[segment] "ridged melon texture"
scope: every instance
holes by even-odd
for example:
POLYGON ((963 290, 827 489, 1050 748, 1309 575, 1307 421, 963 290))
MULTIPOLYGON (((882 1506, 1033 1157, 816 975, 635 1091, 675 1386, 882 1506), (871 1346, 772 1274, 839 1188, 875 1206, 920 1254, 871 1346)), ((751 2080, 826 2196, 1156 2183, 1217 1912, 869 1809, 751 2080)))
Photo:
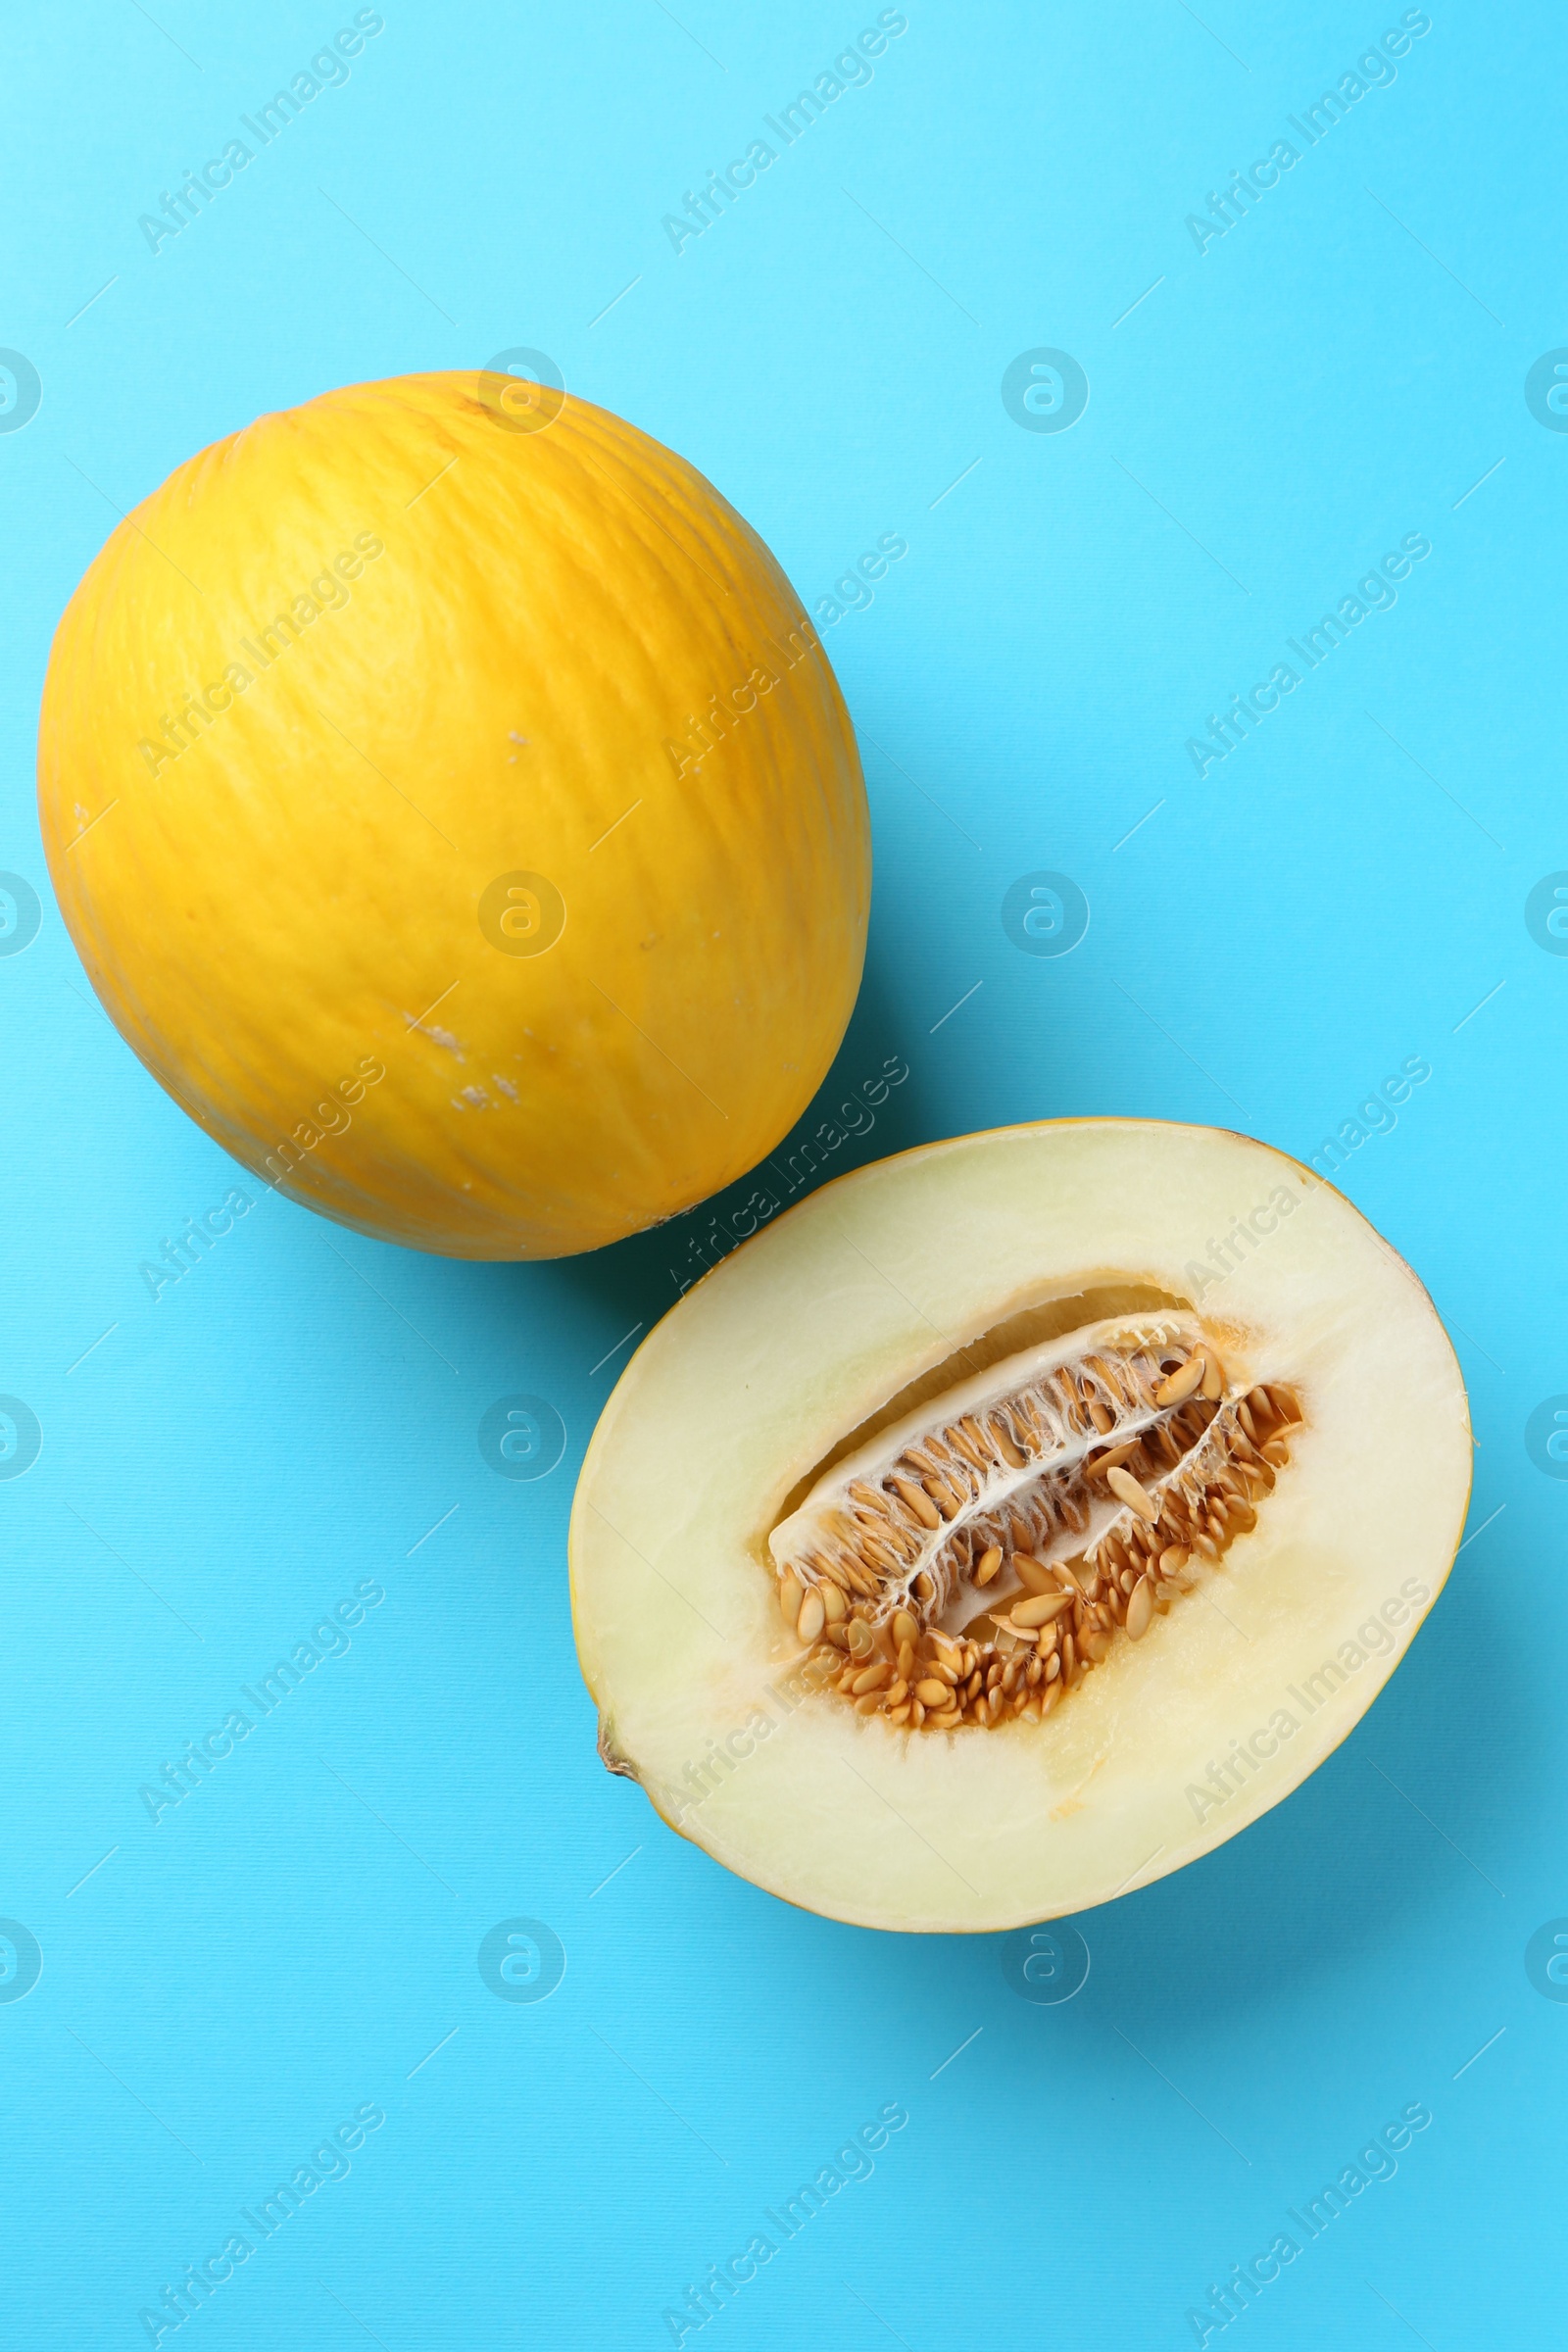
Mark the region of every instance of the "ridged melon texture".
POLYGON ((932 1145, 839 1179, 747 1243, 681 1300, 639 1349, 606 1407, 582 1469, 570 1532, 575 1630, 608 1763, 639 1780, 662 1815, 733 1870, 807 1907, 871 1927, 937 1932, 1000 1930, 1098 1904, 1203 1854, 1280 1801, 1347 1736, 1395 1667, 1448 1573, 1466 1509, 1472 1449, 1464 1392, 1447 1336, 1412 1273, 1334 1188, 1263 1145, 1213 1130, 1109 1118, 1012 1128, 932 1145))
POLYGON ((66 923, 108 1013, 152 1073, 226 1151, 299 1200, 366 1233, 463 1257, 547 1257, 599 1246, 680 1211, 755 1165, 800 1117, 830 1064, 859 983, 869 894, 868 822, 854 734, 831 668, 785 575, 755 532, 690 466, 627 422, 579 400, 446 372, 353 387, 263 418, 185 463, 111 535, 62 618, 45 686, 39 747, 39 814, 66 923))

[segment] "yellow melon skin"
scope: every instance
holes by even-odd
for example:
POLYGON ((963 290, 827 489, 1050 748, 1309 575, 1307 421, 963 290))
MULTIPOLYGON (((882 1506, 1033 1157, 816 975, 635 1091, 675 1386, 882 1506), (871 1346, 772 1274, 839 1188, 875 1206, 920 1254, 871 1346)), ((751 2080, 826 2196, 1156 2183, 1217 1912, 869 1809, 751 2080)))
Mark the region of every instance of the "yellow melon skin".
POLYGON ((677 1213, 757 1164, 802 1114, 831 1063, 858 987, 869 902, 869 835, 860 766, 843 697, 798 598, 760 539, 695 469, 641 431, 596 407, 470 373, 433 373, 339 390, 251 425, 186 463, 114 532, 77 590, 57 631, 40 715, 39 805, 49 866, 68 927, 108 1014, 159 1082, 228 1152, 299 1201, 362 1232, 457 1257, 544 1258, 598 1247, 677 1213))

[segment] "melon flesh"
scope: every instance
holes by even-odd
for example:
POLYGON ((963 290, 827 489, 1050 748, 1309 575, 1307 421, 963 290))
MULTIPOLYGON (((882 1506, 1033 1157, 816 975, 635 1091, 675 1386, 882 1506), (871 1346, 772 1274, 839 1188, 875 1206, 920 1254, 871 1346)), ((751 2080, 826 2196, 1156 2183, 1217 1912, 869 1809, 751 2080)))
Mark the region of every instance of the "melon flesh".
MULTIPOLYGON (((1105 1118, 1012 1127, 925 1147, 840 1178, 748 1242, 683 1298, 633 1357, 605 1410, 583 1464, 569 1536, 575 1633, 608 1765, 636 1778, 663 1818, 732 1870, 795 1903, 850 1922, 898 1931, 989 1932, 1077 1911, 1152 1881, 1230 1838, 1291 1792, 1348 1734, 1391 1674, 1446 1578, 1463 1528, 1472 1465, 1467 1403, 1451 1345, 1416 1277, 1335 1188, 1264 1145, 1218 1130, 1105 1118), (1121 1328, 1208 1345, 1235 1392, 1275 1383, 1299 1400, 1286 1465, 1244 1532, 1133 1640, 1124 1635, 1046 1717, 914 1730, 866 1713, 803 1669, 803 1642, 779 1612, 779 1579, 824 1493, 880 1463, 919 1419, 974 1403, 1121 1328)), ((961 1582, 932 1613, 956 1629, 993 1597, 961 1582)))

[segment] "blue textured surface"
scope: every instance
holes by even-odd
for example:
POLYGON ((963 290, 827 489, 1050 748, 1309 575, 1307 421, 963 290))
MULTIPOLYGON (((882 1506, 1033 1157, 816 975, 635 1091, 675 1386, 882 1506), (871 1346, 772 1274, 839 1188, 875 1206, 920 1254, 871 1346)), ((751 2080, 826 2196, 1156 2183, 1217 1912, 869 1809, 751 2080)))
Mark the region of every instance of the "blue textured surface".
POLYGON ((744 2257, 683 2340, 760 2347, 1005 2342, 1116 2347, 1220 2340, 1219 2287, 1284 2231, 1300 2249, 1233 2310, 1254 2348, 1544 2343, 1552 2328, 1564 2066, 1562 1774, 1562 1485, 1536 1405, 1562 1402, 1562 947, 1538 883, 1568 868, 1561 747, 1565 394, 1544 356, 1568 344, 1556 174, 1566 35, 1556 10, 1480 8, 1355 5, 910 5, 906 27, 788 144, 766 126, 878 14, 806 0, 768 27, 721 0, 542 11, 403 4, 194 220, 157 245, 138 224, 355 14, 165 1, 8 15, 8 218, 0 456, 5 612, 0 966, 7 1075, 3 1471, 0 1513, 5 1599, 0 2006, 7 2340, 25 2346, 414 2346, 658 2345, 710 2266, 744 2257), (797 1913, 721 1872, 600 1768, 570 1638, 563 1544, 575 1466, 631 1339, 672 1302, 670 1234, 547 1268, 463 1266, 377 1248, 266 1196, 156 1300, 138 1268, 242 1178, 147 1078, 95 1006, 49 896, 31 798, 35 711, 54 620, 109 528, 198 445, 331 385, 523 348, 694 460, 767 537, 821 622, 864 746, 878 861, 865 991, 814 1125, 892 1056, 910 1074, 827 1167, 1000 1121, 1100 1110, 1239 1125, 1301 1155, 1344 1134, 1343 1185, 1426 1279, 1464 1358, 1480 1440, 1471 1541, 1412 1655, 1353 1737, 1294 1798, 1200 1865, 1077 1923, 1093 1966, 1070 2001, 1024 2000, 1015 1945, 867 1935, 797 1913), (318 1664, 156 1821, 140 1793, 318 1627, 318 1664), (525 1395, 561 1415, 565 1450, 539 1480, 498 1476, 477 1441, 488 1408, 525 1395), (521 1919, 560 1938, 565 1973, 547 2000, 503 1999, 495 1942, 521 1919), (662 219, 759 138, 778 152, 721 219, 676 245, 662 219), (1091 917, 1070 955, 1018 952, 1052 933, 1008 889, 1065 875, 1091 917), (1430 548, 1315 661, 1290 650, 1392 553, 1430 548), (1188 746, 1282 662, 1299 679, 1222 760, 1188 746), (1316 2236, 1295 2216, 1408 2107, 1432 2118, 1396 2158, 1365 2158, 1316 2236), (1208 198, 1284 141, 1297 156, 1221 234, 1208 198), (908 551, 838 620, 819 602, 885 534, 908 551), (1077 363, 1088 404, 1057 432, 1057 376, 1030 374, 1042 349, 1077 363), (1432 1069, 1393 1119, 1357 1107, 1413 1055, 1432 1069), (159 2301, 238 2233, 251 2252, 204 2294, 159 2301), (827 2167, 822 2208, 791 2234, 767 2216, 827 2167), (247 2217, 321 2150, 269 2235, 247 2217), (1388 25, 1397 61, 1356 67, 1388 25))

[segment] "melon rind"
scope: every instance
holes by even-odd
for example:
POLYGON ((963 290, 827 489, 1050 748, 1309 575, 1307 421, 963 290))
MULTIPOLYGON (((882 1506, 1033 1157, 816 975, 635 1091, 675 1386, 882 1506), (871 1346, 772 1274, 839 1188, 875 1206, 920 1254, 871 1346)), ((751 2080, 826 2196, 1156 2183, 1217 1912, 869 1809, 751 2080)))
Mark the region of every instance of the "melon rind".
POLYGON ((580 1475, 569 1536, 574 1627, 608 1762, 637 1778, 661 1814, 730 1869, 795 1903, 849 1922, 894 1931, 990 1932, 1081 1910, 1159 1878, 1232 1837, 1291 1792, 1343 1740, 1384 1685, 1446 1580, 1464 1524, 1473 1459, 1467 1403, 1452 1345, 1413 1273, 1336 1189, 1268 1146, 1218 1129, 1096 1118, 1016 1126, 927 1146, 839 1178, 744 1245, 684 1297, 642 1345, 605 1407, 580 1475), (1027 1306, 1128 1279, 1191 1301, 1244 1378, 1290 1383, 1306 1413, 1275 1490, 1214 1574, 1135 1643, 1126 1640, 1044 1723, 908 1735, 802 1685, 767 1565, 766 1538, 801 1480, 919 1374, 1027 1306), (1222 1279, 1211 1251, 1243 1219, 1252 1237, 1222 1279))

